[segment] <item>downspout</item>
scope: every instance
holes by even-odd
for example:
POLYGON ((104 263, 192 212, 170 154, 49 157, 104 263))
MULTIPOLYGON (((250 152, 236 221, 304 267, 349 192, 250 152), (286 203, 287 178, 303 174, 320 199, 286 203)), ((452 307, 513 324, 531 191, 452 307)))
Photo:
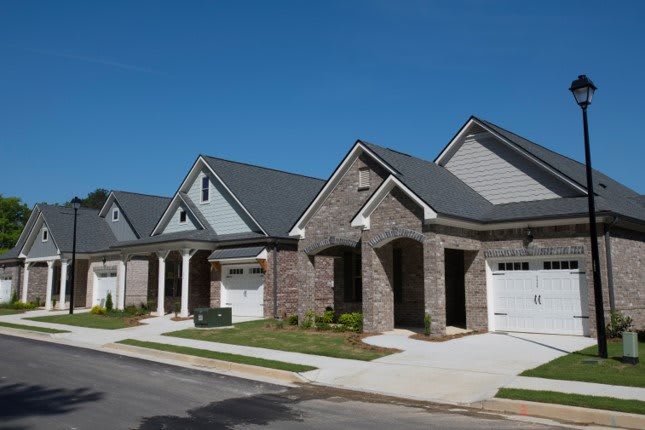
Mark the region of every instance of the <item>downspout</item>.
POLYGON ((613 312, 615 311, 615 298, 614 293, 613 272, 611 244, 611 238, 610 231, 611 227, 615 225, 619 217, 614 216, 612 222, 608 224, 605 224, 605 231, 604 233, 606 257, 608 290, 610 306, 610 311, 613 312))
POLYGON ((273 298, 274 318, 278 320, 278 272, 277 274, 278 268, 278 257, 279 249, 278 242, 276 241, 274 242, 273 271, 273 298))

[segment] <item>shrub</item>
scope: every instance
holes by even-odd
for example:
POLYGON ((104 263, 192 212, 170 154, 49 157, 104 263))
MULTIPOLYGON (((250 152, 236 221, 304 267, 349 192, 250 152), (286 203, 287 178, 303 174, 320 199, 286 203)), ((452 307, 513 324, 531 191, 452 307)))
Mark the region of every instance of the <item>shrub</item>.
POLYGON ((15 301, 17 302, 5 303, 0 304, 0 308, 6 309, 25 310, 32 310, 38 307, 35 303, 27 303, 19 301, 15 301))
POLYGON ((313 310, 308 310, 305 314, 302 322, 301 325, 302 328, 307 329, 315 327, 315 318, 316 318, 315 314, 313 310))
POLYGON ((297 326, 298 324, 298 316, 299 315, 295 314, 290 316, 287 318, 287 323, 292 326, 297 326))
POLYGON ((283 329, 284 327, 284 321, 282 320, 275 320, 275 328, 279 329, 283 329))
POLYGON ((622 337, 622 332, 629 331, 633 324, 632 318, 623 314, 619 311, 612 311, 610 321, 606 328, 608 338, 615 338, 622 337))
POLYGON ((105 304, 105 308, 108 313, 112 311, 113 309, 113 304, 111 291, 108 291, 106 298, 105 304))
POLYGON ((431 317, 429 313, 425 313, 424 318, 424 332, 426 336, 430 336, 431 332, 431 317))
POLYGON ((35 302, 36 307, 40 307, 41 301, 39 296, 38 295, 35 299, 34 304, 35 302))
POLYGON ((358 332, 362 331, 363 325, 363 317, 362 313, 358 312, 354 312, 350 313, 345 313, 340 315, 338 319, 339 324, 345 327, 345 329, 351 331, 358 332))
POLYGON ((177 318, 179 313, 181 309, 180 307, 180 303, 178 302, 174 302, 173 305, 173 310, 175 318, 177 318))
POLYGON ((157 304, 156 300, 148 300, 147 303, 147 309, 151 311, 156 310, 157 306, 157 304))
POLYGON ((11 302, 12 304, 17 303, 19 302, 18 295, 17 291, 14 291, 11 297, 11 302))
POLYGON ((96 315, 106 315, 107 311, 106 312, 106 308, 104 308, 99 305, 96 305, 91 308, 90 313, 96 315))

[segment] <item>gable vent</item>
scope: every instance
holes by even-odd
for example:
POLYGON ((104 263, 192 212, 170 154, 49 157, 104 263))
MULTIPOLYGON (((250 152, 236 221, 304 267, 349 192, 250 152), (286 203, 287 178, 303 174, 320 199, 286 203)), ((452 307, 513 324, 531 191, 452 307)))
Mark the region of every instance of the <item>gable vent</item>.
POLYGON ((361 169, 359 169, 358 186, 359 189, 368 189, 370 186, 370 170, 365 168, 361 169))

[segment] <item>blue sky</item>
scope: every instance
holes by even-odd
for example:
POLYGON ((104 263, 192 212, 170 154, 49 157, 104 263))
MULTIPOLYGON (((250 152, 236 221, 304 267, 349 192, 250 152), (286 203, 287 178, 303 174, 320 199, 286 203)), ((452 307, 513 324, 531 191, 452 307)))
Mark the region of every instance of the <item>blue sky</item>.
POLYGON ((645 193, 643 122, 645 118, 644 45, 645 2, 559 2, 473 1, 462 2, 370 1, 343 0, 318 2, 218 1, 3 2, 0 11, 0 194, 19 196, 30 205, 41 201, 62 202, 100 187, 166 195, 172 195, 199 153, 327 178, 357 137, 432 160, 471 114, 476 114, 575 159, 583 160, 580 112, 567 88, 576 75, 586 72, 599 88, 590 111, 593 166, 640 192, 645 193))

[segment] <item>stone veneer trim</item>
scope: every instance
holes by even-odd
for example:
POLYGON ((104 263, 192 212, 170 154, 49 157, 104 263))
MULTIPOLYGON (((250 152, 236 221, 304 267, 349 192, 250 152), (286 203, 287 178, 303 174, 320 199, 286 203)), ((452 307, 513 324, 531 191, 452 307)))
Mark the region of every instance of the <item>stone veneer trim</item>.
POLYGON ((331 236, 322 240, 315 242, 303 249, 304 253, 310 255, 314 255, 323 250, 330 247, 337 246, 345 246, 354 248, 358 248, 360 241, 347 238, 342 238, 331 236))
POLYGON ((395 228, 383 232, 377 235, 368 242, 369 245, 374 248, 379 247, 381 243, 385 241, 388 242, 394 239, 403 238, 409 238, 417 241, 423 243, 426 239, 423 234, 413 230, 404 228, 395 228))

